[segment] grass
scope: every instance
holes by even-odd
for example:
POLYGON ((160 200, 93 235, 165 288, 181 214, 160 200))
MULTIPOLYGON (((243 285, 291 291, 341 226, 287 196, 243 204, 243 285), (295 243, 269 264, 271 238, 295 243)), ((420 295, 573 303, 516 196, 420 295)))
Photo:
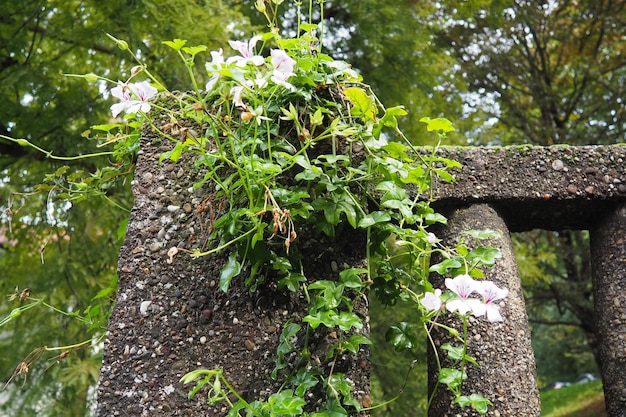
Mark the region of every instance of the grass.
POLYGON ((541 393, 541 413, 542 417, 606 417, 606 412, 604 406, 604 397, 601 380, 587 383, 573 385, 556 390, 550 390, 541 393))

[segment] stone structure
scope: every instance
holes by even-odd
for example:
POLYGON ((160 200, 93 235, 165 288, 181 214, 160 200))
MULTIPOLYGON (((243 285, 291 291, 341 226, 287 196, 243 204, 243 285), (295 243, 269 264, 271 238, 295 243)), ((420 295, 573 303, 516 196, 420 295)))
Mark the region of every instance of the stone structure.
MULTIPOLYGON (((437 184, 435 188, 436 208, 450 217, 449 228, 442 236, 452 243, 456 238, 454 230, 462 230, 464 225, 473 225, 502 231, 506 226, 512 232, 542 229, 557 231, 567 229, 590 231, 596 325, 607 412, 610 417, 626 417, 626 146, 540 147, 523 146, 498 148, 449 148, 440 150, 443 156, 462 162, 463 168, 455 172, 456 182, 449 184, 437 184)), ((481 361, 481 370, 470 376, 469 384, 488 391, 487 398, 496 398, 496 411, 500 399, 483 386, 479 378, 494 376, 492 383, 501 378, 510 384, 502 396, 505 403, 518 404, 516 396, 520 389, 528 389, 526 378, 533 378, 533 373, 524 364, 529 358, 524 355, 520 356, 521 363, 512 368, 508 354, 514 347, 494 346, 495 352, 504 353, 500 361, 481 361)), ((522 344, 528 346, 529 331, 522 334, 521 321, 515 320, 500 343, 522 344)), ((523 320, 523 305, 516 296, 504 302, 503 313, 505 319, 516 316, 523 320)), ((513 259, 504 261, 505 274, 501 276, 498 267, 490 278, 516 288, 509 279, 514 273, 513 259)), ((506 409, 493 415, 512 416, 539 416, 536 404, 529 404, 527 410, 506 409)), ((458 415, 462 413, 447 414, 446 401, 441 399, 431 410, 431 416, 458 415)), ((508 245, 503 241, 497 245, 508 245)), ((489 334, 490 343, 494 336, 489 334)))
MULTIPOLYGON (((150 416, 225 415, 223 406, 208 407, 204 394, 188 401, 188 388, 178 382, 182 374, 198 368, 222 367, 227 377, 247 399, 261 398, 281 383, 269 378, 281 328, 290 317, 304 314, 301 301, 269 287, 252 296, 242 283, 234 282, 230 292, 224 295, 216 287, 224 256, 207 257, 192 261, 183 251, 204 245, 208 217, 218 214, 221 202, 210 200, 210 189, 193 190, 191 161, 157 164, 159 156, 167 147, 159 148, 149 134, 143 138, 133 188, 136 198, 119 264, 120 288, 107 333, 103 366, 98 387, 97 416, 150 416)), ((508 232, 540 228, 554 230, 570 228, 591 230, 595 296, 607 407, 610 417, 625 416, 626 404, 626 168, 626 147, 532 147, 444 149, 440 152, 464 165, 456 174, 457 183, 435 185, 436 207, 450 216, 450 228, 441 237, 454 242, 456 231, 467 227, 503 230, 505 238, 498 242, 508 260, 496 269, 493 279, 513 292, 505 302, 502 315, 510 320, 489 333, 479 322, 472 326, 472 337, 482 339, 485 351, 477 353, 483 366, 475 378, 484 378, 483 394, 493 399, 498 408, 490 414, 503 416, 538 415, 538 405, 534 400, 523 409, 515 394, 530 389, 530 398, 537 398, 527 320, 516 270, 508 241, 508 232)), ((355 260, 364 252, 361 238, 352 233, 342 241, 340 232, 336 241, 323 242, 311 247, 311 258, 304 267, 332 276, 333 266, 348 258, 355 260)), ((355 396, 364 404, 368 403, 367 351, 342 363, 343 370, 355 383, 355 396)), ((436 401, 438 417, 448 413, 445 397, 436 401)))
MULTIPOLYGON (((187 396, 193 385, 184 385, 178 381, 184 374, 197 369, 222 368, 226 378, 246 401, 262 399, 277 391, 283 381, 271 379, 279 338, 285 322, 308 315, 306 302, 268 281, 252 295, 241 278, 234 278, 227 294, 218 288, 219 276, 229 254, 191 258, 187 251, 205 246, 209 226, 224 211, 223 202, 213 198, 209 183, 197 190, 192 185, 205 174, 195 169, 187 155, 176 163, 159 160, 160 155, 172 147, 148 130, 142 139, 133 185, 135 199, 118 265, 120 280, 116 303, 107 331, 103 364, 98 385, 97 417, 224 416, 228 411, 226 401, 209 407, 205 389, 190 401, 187 396)), ((365 235, 350 231, 350 239, 331 239, 324 236, 305 237, 306 231, 299 230, 299 238, 309 243, 306 250, 310 257, 302 260, 305 275, 314 279, 335 279, 344 262, 358 266, 364 253, 365 235)), ((369 372, 367 351, 362 349, 356 357, 345 355, 335 365, 335 371, 343 373, 354 382, 353 396, 364 404, 369 404, 369 372)), ((325 347, 333 340, 309 340, 310 355, 324 362, 325 347)), ((354 306, 354 312, 364 317, 368 314, 364 300, 354 306)))

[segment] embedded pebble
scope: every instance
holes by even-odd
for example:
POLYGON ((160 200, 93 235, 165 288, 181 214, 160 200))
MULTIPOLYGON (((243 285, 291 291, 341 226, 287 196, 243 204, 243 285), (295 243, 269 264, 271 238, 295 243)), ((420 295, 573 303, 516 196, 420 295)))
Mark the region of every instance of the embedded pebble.
POLYGON ((148 314, 148 310, 149 308, 152 303, 152 301, 148 300, 141 302, 140 307, 140 312, 143 316, 147 316, 148 314))
POLYGON ((206 336, 201 336, 199 340, 201 344, 205 344, 207 340, 206 336))
POLYGON ((180 208, 179 206, 173 205, 168 205, 167 208, 168 211, 172 213, 173 213, 179 210, 180 208))
POLYGON ((561 160, 557 159, 552 162, 552 168, 557 171, 563 170, 564 166, 564 164, 561 160))
POLYGON ((255 348, 255 343, 248 339, 246 339, 244 343, 245 346, 248 351, 253 351, 255 348))

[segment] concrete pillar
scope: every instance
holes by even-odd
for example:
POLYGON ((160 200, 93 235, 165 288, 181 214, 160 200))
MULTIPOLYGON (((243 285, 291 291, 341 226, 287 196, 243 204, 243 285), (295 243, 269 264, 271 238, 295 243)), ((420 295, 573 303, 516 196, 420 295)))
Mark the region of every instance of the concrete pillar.
POLYGON ((600 220, 596 227, 590 230, 595 311, 595 315, 602 375, 604 384, 605 400, 608 417, 621 417, 626 416, 626 204, 622 204, 600 220))
MULTIPOLYGON (((493 268, 485 268, 486 279, 493 281, 499 286, 509 289, 510 293, 500 304, 500 310, 504 321, 492 323, 483 318, 471 318, 468 327, 468 354, 477 360, 480 367, 469 364, 466 370, 468 378, 463 385, 463 395, 478 393, 494 403, 494 407, 489 407, 488 416, 540 417, 539 395, 537 387, 535 361, 531 345, 529 325, 519 276, 508 228, 500 216, 489 205, 481 204, 458 210, 448 217, 448 226, 437 233, 446 245, 455 245, 462 236, 471 247, 490 245, 500 249, 502 256, 493 268), (503 237, 475 242, 462 232, 473 229, 477 230, 490 229, 500 231, 503 237)), ((479 416, 477 412, 467 407, 463 409, 452 403, 453 397, 446 386, 440 385, 436 391, 429 413, 430 417, 459 416, 479 416)), ((437 377, 437 369, 432 349, 429 353, 429 394, 433 391, 437 377)), ((445 342, 459 345, 446 331, 434 331, 432 335, 438 349, 445 342)), ((439 321, 462 332, 462 321, 457 317, 446 313, 439 321)), ((431 280, 436 288, 444 288, 443 277, 432 275, 431 280)), ((446 367, 445 352, 438 351, 446 367)))

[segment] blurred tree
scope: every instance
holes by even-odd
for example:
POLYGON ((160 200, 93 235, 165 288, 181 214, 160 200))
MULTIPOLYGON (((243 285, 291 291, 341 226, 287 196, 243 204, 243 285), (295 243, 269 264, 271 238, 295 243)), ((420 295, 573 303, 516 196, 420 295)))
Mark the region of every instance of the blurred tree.
MULTIPOLYGON (((132 159, 121 165, 109 157, 59 161, 5 137, 22 138, 56 155, 83 155, 101 151, 104 139, 84 131, 92 125, 105 123, 110 118, 109 103, 102 95, 110 87, 101 82, 91 84, 63 74, 97 73, 115 81, 128 79, 135 63, 104 34, 109 33, 128 42, 131 48, 170 89, 189 88, 187 72, 160 41, 176 38, 187 39, 191 45, 204 44, 211 48, 223 47, 233 35, 251 31, 234 1, 135 0, 102 2, 93 0, 8 0, 3 3, 0 21, 0 134, 0 181, 0 244, 0 292, 0 316, 3 320, 21 301, 5 297, 29 287, 33 297, 41 298, 62 310, 85 316, 87 321, 105 316, 112 301, 108 296, 92 301, 92 297, 115 284, 117 258, 132 200, 129 187, 133 172, 132 159), (68 186, 78 192, 71 201, 60 199, 68 186), (87 184, 101 187, 80 195, 80 188, 87 184), (84 311, 89 305, 97 309, 84 311), (38 186, 47 179, 44 187, 38 186)), ((93 323, 93 330, 73 319, 40 306, 23 313, 0 328, 0 377, 6 383, 18 365, 32 352, 37 361, 29 362, 28 373, 22 372, 0 394, 0 414, 15 416, 82 416, 92 413, 93 389, 100 368, 97 345, 74 351, 56 364, 59 352, 45 352, 40 348, 74 344, 103 333, 102 323, 93 323)), ((205 69, 199 66, 197 76, 202 77, 205 69)))
POLYGON ((626 40, 622 34, 626 23, 626 0, 555 0, 532 1, 526 0, 502 1, 478 0, 466 2, 443 2, 439 4, 435 29, 439 45, 454 54, 459 64, 456 74, 466 80, 472 94, 466 104, 469 110, 492 115, 499 123, 494 126, 490 140, 503 144, 524 142, 540 145, 565 144, 578 145, 623 142, 626 128, 626 115, 624 99, 626 92, 626 40))

